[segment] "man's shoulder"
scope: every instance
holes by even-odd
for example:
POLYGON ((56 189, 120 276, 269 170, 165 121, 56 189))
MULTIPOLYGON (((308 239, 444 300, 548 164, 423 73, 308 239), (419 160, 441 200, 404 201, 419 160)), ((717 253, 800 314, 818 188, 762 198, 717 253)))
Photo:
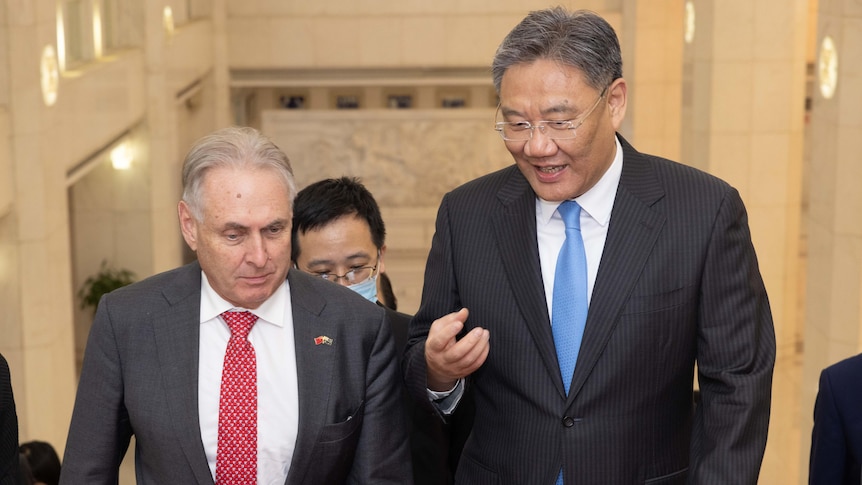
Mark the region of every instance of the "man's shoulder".
POLYGON ((691 165, 659 156, 638 151, 624 139, 620 136, 620 142, 623 149, 623 171, 621 182, 629 184, 644 184, 646 173, 653 174, 665 187, 672 186, 693 186, 712 187, 718 189, 721 193, 731 188, 727 182, 718 177, 691 165))
POLYGON ((830 375, 831 378, 838 380, 845 380, 862 381, 862 354, 857 354, 857 355, 847 358, 828 366, 824 369, 824 373, 830 375))
POLYGON ((407 326, 412 319, 412 315, 406 314, 381 305, 382 308, 386 311, 387 317, 393 324, 398 325, 402 325, 407 326))
POLYGON ((498 190, 513 179, 522 179, 526 183, 525 179, 516 165, 512 164, 503 168, 471 180, 453 189, 450 193, 456 195, 482 193, 492 193, 498 190))
POLYGON ((201 272, 199 264, 195 261, 186 265, 153 275, 139 281, 115 290, 109 294, 111 299, 124 302, 133 301, 144 304, 165 297, 174 299, 183 297, 187 294, 200 294, 201 272))
POLYGON ((487 215, 488 211, 499 204, 508 205, 514 201, 526 198, 533 200, 535 195, 527 180, 516 165, 513 164, 504 168, 477 178, 463 184, 452 190, 443 197, 446 204, 465 214, 472 214, 487 215))

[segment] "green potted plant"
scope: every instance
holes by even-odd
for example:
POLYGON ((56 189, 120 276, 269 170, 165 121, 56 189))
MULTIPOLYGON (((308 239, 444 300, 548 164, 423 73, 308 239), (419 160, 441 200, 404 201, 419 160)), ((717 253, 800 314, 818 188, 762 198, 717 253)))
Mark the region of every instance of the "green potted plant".
POLYGON ((103 295, 123 286, 133 283, 136 275, 128 269, 117 269, 109 267, 104 259, 101 264, 99 272, 87 278, 80 289, 78 295, 81 299, 81 309, 91 308, 94 312, 102 296, 103 295))

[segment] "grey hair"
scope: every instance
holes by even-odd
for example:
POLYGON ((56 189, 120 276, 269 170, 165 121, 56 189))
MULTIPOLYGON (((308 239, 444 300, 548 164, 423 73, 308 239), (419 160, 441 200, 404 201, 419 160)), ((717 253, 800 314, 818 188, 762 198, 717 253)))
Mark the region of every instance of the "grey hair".
POLYGON ((249 127, 230 127, 218 130, 198 140, 192 147, 184 159, 182 173, 183 192, 182 199, 188 206, 194 218, 198 221, 202 220, 202 199, 201 189, 206 173, 211 169, 219 167, 227 167, 253 169, 271 169, 282 179, 288 191, 291 207, 296 194, 296 186, 291 166, 287 155, 270 140, 256 129, 249 127))
POLYGON ((591 11, 581 10, 571 12, 559 6, 554 8, 530 12, 504 39, 496 51, 492 65, 493 80, 496 91, 499 95, 503 76, 509 67, 522 63, 528 63, 541 59, 547 59, 556 61, 579 70, 584 74, 586 83, 597 90, 604 89, 617 79, 622 77, 622 59, 619 42, 615 32, 605 19, 591 11))

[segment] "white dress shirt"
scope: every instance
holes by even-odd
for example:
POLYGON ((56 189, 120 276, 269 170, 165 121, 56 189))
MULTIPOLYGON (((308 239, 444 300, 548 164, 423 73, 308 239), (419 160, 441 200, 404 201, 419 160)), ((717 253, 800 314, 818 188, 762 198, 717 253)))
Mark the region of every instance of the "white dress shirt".
MULTIPOLYGON (((248 337, 255 350, 258 388, 258 485, 284 485, 290 466, 298 432, 299 412, 298 388, 293 326, 289 287, 286 281, 272 296, 251 313, 259 317, 248 337)), ((223 366, 230 330, 219 315, 227 310, 242 311, 247 309, 235 307, 218 295, 211 287, 206 276, 202 273, 200 319, 199 389, 198 393, 201 436, 210 469, 214 479, 217 453, 220 389, 223 366)))
MULTIPOLYGON (((622 148, 620 142, 616 139, 616 153, 611 165, 595 186, 574 200, 581 206, 580 219, 581 232, 586 255, 588 280, 587 293, 588 302, 590 301, 606 239, 611 215, 622 170, 622 148)), ((565 224, 557 209, 562 202, 550 202, 537 198, 536 207, 537 234, 542 276, 549 315, 551 315, 556 265, 560 250, 565 240, 565 224)))

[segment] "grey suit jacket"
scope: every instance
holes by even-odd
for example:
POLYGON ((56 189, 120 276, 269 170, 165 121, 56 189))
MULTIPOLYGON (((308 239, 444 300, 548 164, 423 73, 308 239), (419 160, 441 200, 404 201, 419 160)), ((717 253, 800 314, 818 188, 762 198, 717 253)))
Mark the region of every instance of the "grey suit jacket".
POLYGON ((475 397, 475 422, 457 470, 456 484, 553 484, 562 466, 566 484, 756 484, 767 433, 775 343, 771 314, 751 241, 744 206, 736 190, 716 178, 680 164, 639 153, 621 138, 624 155, 622 172, 569 396, 565 393, 557 361, 543 286, 536 232, 536 195, 515 165, 470 182, 446 195, 440 206, 432 248, 428 258, 421 307, 412 322, 404 366, 407 382, 417 399, 426 394, 424 342, 433 319, 466 306, 471 311, 464 332, 481 325, 490 331, 490 352, 485 363, 468 380, 475 397), (692 396, 695 361, 698 365, 702 404, 695 412, 692 396))
MULTIPOLYGON (((214 484, 201 440, 198 415, 198 378, 200 286, 200 267, 196 262, 115 291, 102 299, 89 336, 62 468, 61 484, 116 484, 118 468, 133 434, 136 438, 136 476, 139 484, 214 484)), ((384 311, 349 290, 291 269, 288 275, 293 313, 299 392, 299 432, 286 484, 410 483, 411 471, 396 352, 384 311), (332 345, 315 345, 314 338, 323 334, 332 338, 332 345)))

